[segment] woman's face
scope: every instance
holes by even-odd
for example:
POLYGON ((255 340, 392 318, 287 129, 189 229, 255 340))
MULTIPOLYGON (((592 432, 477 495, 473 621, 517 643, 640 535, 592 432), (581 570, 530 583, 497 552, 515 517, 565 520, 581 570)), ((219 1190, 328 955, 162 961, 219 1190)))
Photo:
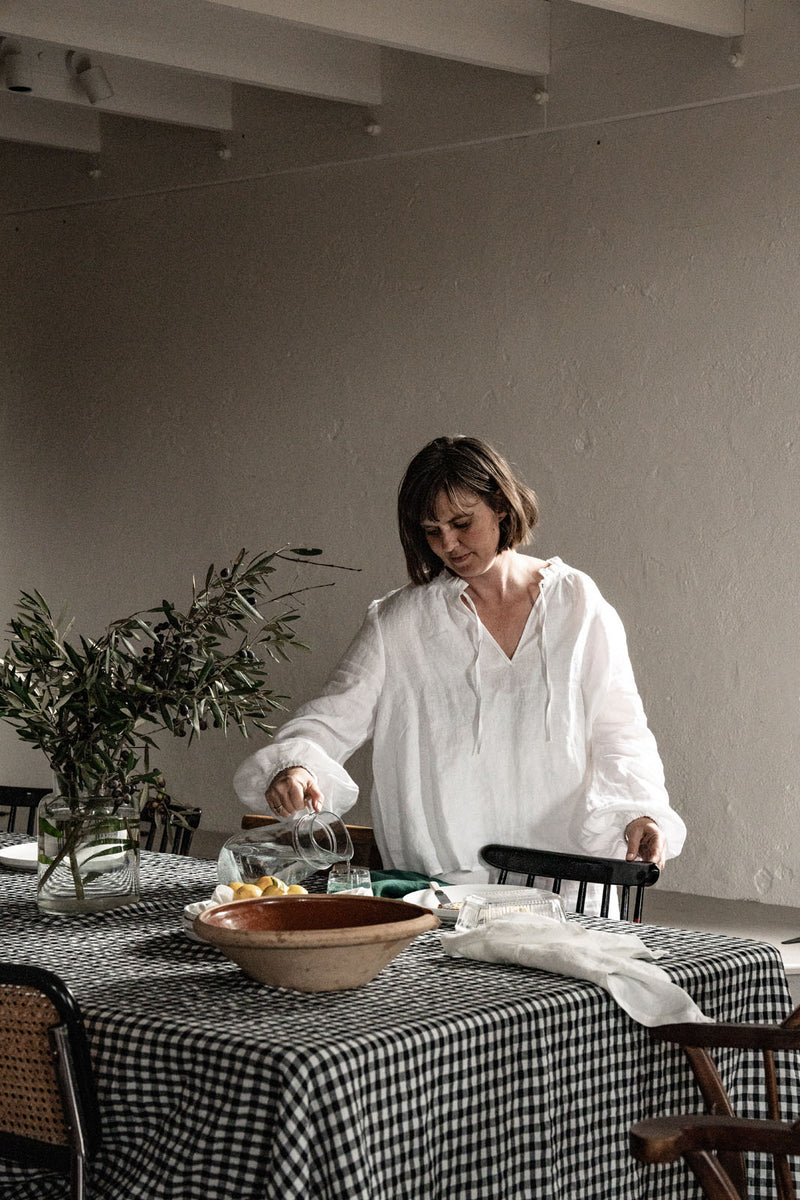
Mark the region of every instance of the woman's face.
POLYGON ((422 522, 422 528, 431 550, 454 574, 465 579, 481 575, 491 567, 497 559, 500 536, 499 524, 506 512, 496 513, 482 498, 471 492, 465 492, 458 495, 454 503, 441 491, 436 500, 433 520, 422 522))

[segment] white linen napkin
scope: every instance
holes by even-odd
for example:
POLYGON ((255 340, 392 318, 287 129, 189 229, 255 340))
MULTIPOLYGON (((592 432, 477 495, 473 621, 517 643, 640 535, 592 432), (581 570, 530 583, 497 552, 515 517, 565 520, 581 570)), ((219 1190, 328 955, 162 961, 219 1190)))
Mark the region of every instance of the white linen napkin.
POLYGON ((671 981, 663 969, 654 964, 660 955, 648 949, 638 936, 587 929, 571 921, 565 923, 527 913, 513 913, 472 930, 441 933, 441 942, 446 952, 453 957, 466 957, 488 962, 507 962, 592 981, 608 991, 620 1007, 639 1023, 649 1027, 665 1023, 710 1021, 684 989, 671 981))

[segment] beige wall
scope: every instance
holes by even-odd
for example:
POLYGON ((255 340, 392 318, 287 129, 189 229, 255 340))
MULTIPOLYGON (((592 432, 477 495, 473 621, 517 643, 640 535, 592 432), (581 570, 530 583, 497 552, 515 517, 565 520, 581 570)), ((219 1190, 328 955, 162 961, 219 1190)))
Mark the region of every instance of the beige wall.
MULTIPOLYGON (((404 581, 394 526, 394 491, 407 459, 424 441, 442 432, 471 432, 498 444, 539 491, 544 514, 537 548, 591 572, 624 619, 640 688, 662 751, 673 801, 691 829, 685 854, 668 868, 665 887, 800 906, 797 797, 798 451, 800 197, 800 97, 773 80, 765 95, 587 125, 564 102, 564 128, 502 136, 502 97, 494 96, 495 123, 458 146, 420 151, 388 143, 308 169, 325 157, 303 123, 307 163, 211 181, 176 180, 139 160, 140 191, 122 171, 91 199, 75 184, 73 159, 2 150, 18 171, 3 193, 0 325, 2 420, 0 617, 10 617, 19 589, 37 587, 89 634, 136 607, 187 596, 192 574, 246 546, 254 551, 288 542, 320 545, 328 560, 361 568, 308 597, 303 631, 314 650, 275 674, 295 702, 314 692, 352 635, 367 601, 404 581)), ((203 805, 208 829, 233 831, 240 815, 229 779, 247 747, 235 737, 166 747, 164 762, 174 796, 203 805)), ((5 730, 0 732, 1 782, 49 782, 45 766, 5 730)), ((120 125, 113 149, 120 157, 141 144, 135 129, 120 125)), ((631 67, 630 93, 642 91, 639 67, 631 67)), ((618 37, 621 58, 632 58, 630 39, 618 37)), ((719 44, 701 39, 708 60, 719 44)))

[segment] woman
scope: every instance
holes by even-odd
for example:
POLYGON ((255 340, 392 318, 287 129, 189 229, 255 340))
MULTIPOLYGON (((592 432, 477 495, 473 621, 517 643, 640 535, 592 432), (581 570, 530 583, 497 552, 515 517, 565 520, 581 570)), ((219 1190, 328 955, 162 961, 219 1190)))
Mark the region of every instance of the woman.
POLYGON ((686 826, 669 805, 660 758, 635 685, 621 621, 589 577, 554 558, 543 560, 518 553, 538 521, 537 499, 496 452, 478 439, 441 437, 427 445, 410 463, 398 492, 399 528, 411 582, 370 605, 361 629, 317 700, 301 706, 268 745, 242 764, 233 783, 245 806, 282 817, 310 804, 343 812, 355 802, 358 789, 341 765, 370 737, 373 744, 372 819, 385 865, 443 878, 455 884, 488 879, 477 853, 483 844, 495 842, 662 863, 681 851, 686 826))

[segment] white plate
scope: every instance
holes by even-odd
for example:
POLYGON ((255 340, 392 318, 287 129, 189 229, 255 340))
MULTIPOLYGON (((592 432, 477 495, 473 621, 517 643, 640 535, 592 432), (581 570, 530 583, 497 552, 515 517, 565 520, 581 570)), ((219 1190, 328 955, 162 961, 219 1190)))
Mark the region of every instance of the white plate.
POLYGON ((183 908, 182 926, 184 934, 190 939, 196 942, 203 942, 194 932, 193 927, 194 918, 201 912, 208 908, 213 906, 214 901, 203 901, 190 904, 183 908))
POLYGON ((11 846, 0 849, 0 865, 9 869, 27 871, 36 871, 37 867, 38 843, 34 841, 11 846))
POLYGON ((184 907, 182 914, 182 924, 183 932, 192 940, 208 946, 206 942, 195 934, 193 930, 193 923, 196 916, 201 912, 218 904, 230 902, 234 894, 231 889, 224 885, 218 885, 210 899, 189 904, 184 907))
MULTIPOLYGON (((18 844, 0 849, 0 865, 9 869, 36 872, 38 863, 38 845, 36 841, 18 844)), ((98 857, 93 865, 94 870, 102 871, 119 869, 124 863, 124 854, 112 854, 98 857)), ((96 853, 92 848, 84 851, 77 851, 78 860, 90 858, 96 853)))

